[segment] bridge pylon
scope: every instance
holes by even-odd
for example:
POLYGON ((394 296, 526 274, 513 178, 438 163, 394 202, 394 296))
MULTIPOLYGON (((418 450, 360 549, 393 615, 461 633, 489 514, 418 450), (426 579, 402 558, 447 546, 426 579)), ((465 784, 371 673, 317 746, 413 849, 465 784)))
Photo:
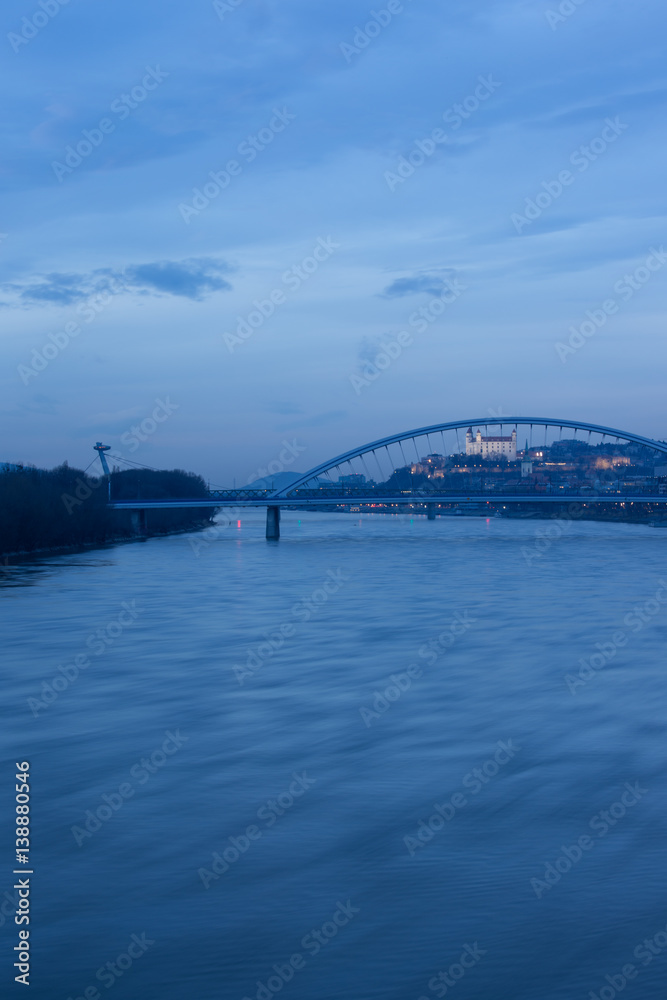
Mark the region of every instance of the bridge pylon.
POLYGON ((267 506, 266 537, 267 540, 278 540, 280 537, 280 506, 267 506))

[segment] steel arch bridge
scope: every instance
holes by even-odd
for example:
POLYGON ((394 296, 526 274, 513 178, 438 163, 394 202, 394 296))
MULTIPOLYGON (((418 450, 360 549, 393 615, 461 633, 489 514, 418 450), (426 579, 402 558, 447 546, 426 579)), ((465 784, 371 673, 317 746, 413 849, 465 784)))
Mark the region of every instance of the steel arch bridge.
POLYGON ((588 432, 589 436, 594 434, 611 440, 637 444, 667 454, 667 443, 659 442, 631 433, 612 428, 579 421, 524 417, 505 417, 491 420, 487 417, 480 419, 454 421, 422 427, 383 438, 342 454, 311 469, 296 482, 275 492, 275 498, 291 497, 300 487, 334 469, 339 469, 357 458, 386 449, 391 445, 435 436, 448 431, 462 430, 471 427, 483 427, 488 431, 488 427, 500 427, 502 436, 502 429, 506 427, 511 429, 520 426, 566 429, 577 431, 588 432))
POLYGON ((464 454, 459 432, 474 428, 488 430, 500 428, 500 435, 491 435, 490 441, 509 440, 502 431, 514 432, 516 440, 520 428, 524 428, 532 450, 563 440, 563 432, 571 432, 569 440, 585 444, 614 445, 635 445, 659 456, 667 455, 667 443, 630 432, 584 421, 538 417, 493 417, 443 422, 391 435, 347 451, 312 468, 289 485, 276 489, 210 490, 208 499, 152 500, 128 500, 109 503, 110 508, 136 511, 163 508, 250 507, 267 507, 267 538, 279 538, 280 508, 363 507, 412 506, 434 519, 438 504, 457 505, 485 504, 490 506, 540 503, 563 504, 575 500, 588 504, 666 504, 667 498, 655 477, 646 477, 642 483, 606 482, 603 488, 562 485, 538 488, 516 484, 500 490, 484 483, 464 482, 462 489, 439 487, 435 479, 414 488, 401 489, 388 483, 394 470, 422 463, 426 447, 430 458, 464 454), (407 457, 405 447, 414 449, 415 458, 407 457), (440 454, 434 450, 434 439, 443 450, 440 454), (542 443, 532 444, 536 433, 542 443), (338 481, 331 477, 338 472, 338 481))

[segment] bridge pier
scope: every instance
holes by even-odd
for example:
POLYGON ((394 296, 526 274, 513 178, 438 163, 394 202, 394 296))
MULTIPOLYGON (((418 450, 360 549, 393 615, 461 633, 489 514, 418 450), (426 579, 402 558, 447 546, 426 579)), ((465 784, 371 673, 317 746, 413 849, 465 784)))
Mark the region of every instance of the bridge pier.
POLYGON ((135 535, 142 536, 146 535, 147 526, 146 517, 146 509, 140 509, 131 511, 131 521, 132 529, 135 535))
POLYGON ((280 506, 267 506, 266 536, 267 540, 278 540, 280 537, 280 506))
POLYGON ((427 506, 427 520, 436 520, 436 507, 435 503, 429 503, 425 506, 427 506))

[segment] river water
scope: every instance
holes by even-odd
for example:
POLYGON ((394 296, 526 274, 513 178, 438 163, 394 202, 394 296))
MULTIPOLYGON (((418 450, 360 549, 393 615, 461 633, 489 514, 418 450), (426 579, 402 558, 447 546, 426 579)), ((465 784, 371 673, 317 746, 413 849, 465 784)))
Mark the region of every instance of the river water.
POLYGON ((13 826, 14 762, 29 761, 31 778, 31 996, 39 1000, 105 996, 146 1000, 356 1000, 448 997, 520 1000, 664 998, 667 969, 667 856, 665 751, 667 598, 667 532, 638 525, 461 518, 283 513, 281 542, 265 542, 263 513, 253 512, 212 533, 169 537, 4 569, 2 603, 3 878, 0 936, 4 982, 13 979, 13 826))

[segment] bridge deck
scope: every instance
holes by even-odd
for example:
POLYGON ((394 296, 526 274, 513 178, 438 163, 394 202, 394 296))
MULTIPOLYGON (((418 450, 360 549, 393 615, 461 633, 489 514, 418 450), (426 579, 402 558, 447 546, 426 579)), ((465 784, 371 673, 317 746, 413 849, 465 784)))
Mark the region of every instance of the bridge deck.
POLYGON ((437 504, 488 504, 494 507, 505 504, 566 503, 596 504, 667 503, 667 494, 659 494, 656 489, 655 493, 644 491, 640 493, 600 493, 563 491, 511 494, 440 494, 427 496, 386 494, 368 496, 336 493, 326 490, 327 496, 276 497, 270 493, 251 497, 244 490, 244 495, 229 493, 209 498, 156 500, 146 499, 115 501, 108 504, 111 509, 126 510, 184 508, 196 509, 225 507, 252 508, 262 508, 278 506, 282 508, 300 508, 328 506, 418 505, 437 504))

